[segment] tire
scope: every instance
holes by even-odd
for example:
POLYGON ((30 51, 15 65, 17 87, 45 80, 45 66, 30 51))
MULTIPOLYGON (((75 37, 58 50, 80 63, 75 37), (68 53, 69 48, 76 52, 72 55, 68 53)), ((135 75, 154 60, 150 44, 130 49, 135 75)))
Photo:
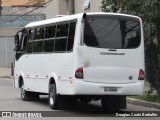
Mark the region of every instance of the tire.
POLYGON ((56 90, 56 85, 55 84, 51 84, 50 86, 49 93, 49 98, 48 99, 50 108, 53 109, 57 109, 58 108, 57 104, 58 100, 58 96, 56 90))
POLYGON ((24 91, 24 86, 22 86, 20 92, 21 90, 21 99, 25 101, 30 101, 31 100, 31 96, 29 92, 25 90, 24 91))
POLYGON ((93 99, 89 98, 85 97, 87 98, 83 97, 78 99, 83 103, 88 103, 92 101, 92 100, 93 99))
POLYGON ((49 95, 48 99, 50 108, 54 110, 63 110, 74 109, 75 106, 77 101, 76 101, 77 99, 76 98, 72 96, 62 95, 57 95, 56 86, 55 84, 51 84, 50 87, 49 91, 49 95))
POLYGON ((24 90, 24 83, 22 80, 21 85, 20 91, 21 95, 21 99, 25 101, 38 100, 39 100, 39 94, 37 93, 24 90))
POLYGON ((121 109, 126 109, 126 96, 104 96, 101 98, 101 102, 103 110, 108 111, 119 111, 121 109))
POLYGON ((30 96, 31 96, 31 100, 36 101, 40 100, 39 94, 35 92, 29 92, 30 96))
POLYGON ((58 98, 60 102, 59 105, 59 109, 64 110, 75 110, 77 105, 77 98, 74 96, 66 95, 62 95, 64 96, 60 96, 60 98, 58 98))

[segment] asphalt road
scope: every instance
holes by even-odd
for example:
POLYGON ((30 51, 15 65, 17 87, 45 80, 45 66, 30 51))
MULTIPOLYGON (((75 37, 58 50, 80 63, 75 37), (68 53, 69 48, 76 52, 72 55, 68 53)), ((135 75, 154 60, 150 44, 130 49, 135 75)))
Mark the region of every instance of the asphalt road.
MULTIPOLYGON (((102 111, 101 105, 100 101, 91 102, 90 104, 85 104, 78 102, 76 108, 76 110, 66 111, 55 111, 50 109, 48 105, 48 101, 47 97, 49 96, 40 96, 40 100, 38 101, 22 101, 20 97, 20 94, 19 89, 17 89, 13 88, 12 81, 11 79, 4 79, 0 78, 0 111, 50 111, 55 112, 55 115, 59 117, 57 117, 53 118, 58 120, 60 119, 64 119, 65 116, 65 120, 71 119, 75 119, 72 117, 76 117, 76 119, 83 119, 81 118, 82 116, 84 120, 88 120, 93 119, 91 120, 98 119, 103 119, 105 120, 109 118, 110 119, 125 119, 122 117, 115 117, 117 118, 112 117, 110 118, 105 116, 111 116, 117 114, 115 113, 107 113, 102 111), (87 112, 89 111, 95 111, 93 112, 87 112), (67 116, 69 117, 66 117, 67 116)), ((128 104, 127 105, 127 109, 120 111, 127 111, 125 112, 132 111, 160 111, 160 110, 152 108, 150 108, 139 106, 128 104)), ((138 119, 147 120, 145 119, 150 119, 149 117, 141 117, 138 119)), ((133 117, 129 118, 125 118, 128 119, 136 119, 133 117)), ((45 118, 48 120, 53 119, 51 118, 45 118)), ((16 120, 18 119, 16 118, 11 118, 16 120)), ((154 119, 159 119, 155 117, 156 118, 151 118, 154 119)), ((33 120, 36 119, 38 118, 33 118, 33 120)), ((6 119, 9 120, 9 118, 6 119)), ((0 120, 2 119, 1 117, 0 120)), ((3 119, 5 119, 4 117, 3 119)))

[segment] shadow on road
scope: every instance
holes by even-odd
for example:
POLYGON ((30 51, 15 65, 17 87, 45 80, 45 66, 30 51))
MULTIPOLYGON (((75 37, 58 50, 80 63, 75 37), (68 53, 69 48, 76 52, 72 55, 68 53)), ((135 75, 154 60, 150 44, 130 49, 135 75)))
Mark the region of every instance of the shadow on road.
MULTIPOLYGON (((46 113, 44 114, 51 115, 52 113, 52 116, 57 117, 83 117, 81 116, 86 117, 106 117, 111 116, 111 117, 116 115, 117 112, 123 112, 121 111, 116 111, 112 112, 104 111, 100 105, 101 104, 94 104, 97 102, 93 102, 86 104, 87 103, 82 103, 79 101, 77 101, 72 108, 66 108, 63 110, 54 110, 50 109, 50 111, 45 111, 46 113)), ((36 104, 43 105, 49 107, 48 102, 48 96, 44 96, 39 99, 41 100, 35 101, 31 101, 34 102, 36 104)))
MULTIPOLYGON (((78 101, 74 104, 73 104, 72 108, 66 108, 66 110, 77 110, 84 111, 82 110, 87 111, 102 111, 103 110, 101 106, 97 104, 92 104, 96 102, 87 103, 89 104, 85 103, 80 103, 82 102, 78 101)), ((41 99, 37 101, 32 101, 34 102, 43 105, 41 104, 48 106, 49 108, 48 104, 49 106, 48 101, 48 96, 47 95, 39 98, 41 99)))

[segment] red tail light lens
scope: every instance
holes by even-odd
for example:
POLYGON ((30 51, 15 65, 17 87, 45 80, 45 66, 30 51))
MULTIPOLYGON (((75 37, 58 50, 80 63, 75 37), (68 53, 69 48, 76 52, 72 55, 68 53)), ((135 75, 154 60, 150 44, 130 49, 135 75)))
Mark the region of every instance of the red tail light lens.
POLYGON ((79 79, 83 79, 83 68, 78 68, 75 73, 75 77, 79 79))
POLYGON ((139 71, 139 76, 138 80, 144 80, 145 76, 145 74, 143 70, 141 68, 139 71))

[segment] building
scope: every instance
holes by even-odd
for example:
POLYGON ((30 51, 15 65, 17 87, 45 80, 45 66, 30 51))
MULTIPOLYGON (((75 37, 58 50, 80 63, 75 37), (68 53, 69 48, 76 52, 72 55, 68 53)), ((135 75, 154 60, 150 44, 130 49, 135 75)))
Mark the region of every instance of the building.
MULTIPOLYGON (((52 18, 57 16, 55 15, 67 15, 79 13, 90 12, 101 12, 100 7, 102 3, 102 0, 53 0, 47 7, 44 12, 46 15, 46 17, 47 19, 52 18)), ((49 0, 45 0, 47 1, 49 0)))
POLYGON ((102 0, 2 0, 2 7, 0 19, 0 66, 10 66, 14 59, 14 54, 13 50, 15 45, 14 44, 14 36, 18 30, 22 29, 25 25, 32 21, 37 21, 47 19, 57 17, 57 15, 69 15, 78 13, 91 12, 101 12, 100 8, 102 0), (49 4, 44 4, 47 3, 49 4))
POLYGON ((43 5, 45 2, 45 0, 2 0, 2 6, 0 20, 0 66, 10 66, 14 59, 14 52, 13 50, 15 45, 14 42, 14 36, 18 30, 19 31, 21 29, 27 24, 33 21, 37 21, 46 19, 46 17, 44 13, 42 13, 40 12, 44 9, 43 5))
MULTIPOLYGON (((5 34, 9 33, 11 29, 20 29, 20 28, 25 26, 27 24, 32 21, 36 21, 46 19, 45 13, 41 12, 44 8, 45 0, 1 0, 2 9, 1 11, 0 22, 0 36, 5 36, 5 34), (6 30, 4 30, 4 29, 8 29, 6 30), (1 29, 3 29, 2 31, 1 29)), ((17 30, 15 30, 16 33, 17 30)), ((13 34, 15 34, 14 32, 13 34)), ((12 35, 11 33, 10 35, 12 35)))

